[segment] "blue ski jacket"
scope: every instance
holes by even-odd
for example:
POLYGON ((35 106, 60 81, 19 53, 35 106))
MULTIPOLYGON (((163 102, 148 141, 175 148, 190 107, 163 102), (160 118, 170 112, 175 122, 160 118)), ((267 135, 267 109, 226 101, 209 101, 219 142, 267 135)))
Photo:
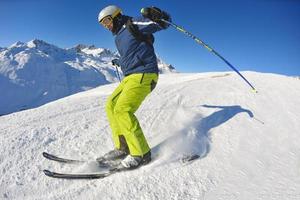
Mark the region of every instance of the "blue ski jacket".
MULTIPOLYGON (((120 57, 117 63, 121 68, 122 71, 125 76, 136 73, 157 73, 159 72, 157 63, 157 59, 154 50, 153 46, 145 42, 142 42, 136 39, 129 31, 126 27, 126 22, 131 17, 123 16, 123 21, 122 26, 119 31, 115 35, 115 43, 119 53, 120 57)), ((132 18, 132 23, 136 25, 142 33, 146 34, 150 34, 154 33, 163 29, 160 25, 142 16, 140 17, 132 18)))

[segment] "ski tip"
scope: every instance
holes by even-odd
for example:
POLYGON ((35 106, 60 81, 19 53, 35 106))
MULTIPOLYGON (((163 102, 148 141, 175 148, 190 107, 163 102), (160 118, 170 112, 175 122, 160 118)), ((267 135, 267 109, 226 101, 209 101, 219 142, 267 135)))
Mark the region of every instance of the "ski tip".
POLYGON ((46 152, 44 152, 41 154, 45 157, 48 155, 50 155, 46 152))
POLYGON ((194 154, 195 155, 191 155, 181 158, 181 162, 184 163, 190 162, 199 158, 200 158, 200 155, 194 154))
POLYGON ((43 170, 44 174, 47 176, 53 176, 53 172, 52 172, 48 170, 43 170))

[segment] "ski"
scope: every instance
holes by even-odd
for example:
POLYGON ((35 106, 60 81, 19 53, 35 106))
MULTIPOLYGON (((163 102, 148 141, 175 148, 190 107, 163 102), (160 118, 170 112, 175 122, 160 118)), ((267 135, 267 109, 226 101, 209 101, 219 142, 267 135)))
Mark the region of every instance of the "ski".
POLYGON ((59 157, 52 154, 46 153, 48 152, 43 152, 42 155, 47 159, 63 163, 77 164, 81 164, 86 162, 88 161, 77 160, 65 158, 59 157))
POLYGON ((120 159, 114 160, 116 161, 111 161, 107 162, 99 160, 78 160, 65 158, 59 157, 55 155, 45 152, 43 152, 43 157, 44 157, 49 160, 55 161, 60 163, 73 164, 80 164, 92 162, 96 162, 98 163, 98 167, 103 168, 112 168, 116 167, 120 164, 121 160, 120 159))
MULTIPOLYGON (((89 161, 79 160, 71 159, 59 157, 55 155, 45 152, 42 153, 45 158, 54 161, 64 163, 76 164, 80 164, 88 162, 89 161)), ((194 155, 187 155, 183 156, 180 160, 182 163, 186 163, 197 159, 201 157, 200 156, 196 154, 192 154, 194 155)), ((99 162, 99 167, 114 167, 118 165, 120 161, 121 160, 117 160, 116 163, 110 165, 101 165, 101 163, 102 162, 96 161, 99 162)))
POLYGON ((60 173, 47 170, 43 170, 44 174, 49 177, 53 178, 68 179, 101 179, 109 176, 113 174, 119 172, 126 171, 129 169, 123 168, 112 168, 105 172, 93 173, 60 173))
MULTIPOLYGON (((134 169, 129 169, 121 167, 121 169, 119 164, 116 168, 116 166, 109 168, 103 172, 91 173, 66 173, 56 172, 48 170, 43 170, 44 174, 49 177, 53 178, 66 179, 102 179, 116 173, 124 171, 132 170, 134 169)), ((45 154, 49 160, 50 157, 51 159, 60 162, 74 163, 72 162, 78 163, 78 161, 82 163, 86 161, 66 159, 61 158, 54 156, 55 157, 49 156, 47 156, 52 154, 45 154)), ((194 155, 187 155, 181 158, 180 161, 184 164, 188 163, 197 159, 201 157, 200 156, 196 154, 192 154, 194 155)), ((141 167, 140 165, 138 168, 141 167)))

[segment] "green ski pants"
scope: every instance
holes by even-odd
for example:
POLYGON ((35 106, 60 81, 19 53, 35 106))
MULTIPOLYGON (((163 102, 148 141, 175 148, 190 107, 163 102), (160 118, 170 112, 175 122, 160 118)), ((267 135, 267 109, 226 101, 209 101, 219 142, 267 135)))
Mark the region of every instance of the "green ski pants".
POLYGON ((114 91, 108 99, 106 105, 106 111, 110 126, 112 130, 113 140, 116 149, 121 149, 127 151, 133 156, 142 156, 147 153, 150 149, 139 123, 138 120, 134 114, 148 94, 154 89, 158 80, 158 74, 154 73, 146 73, 142 74, 132 74, 125 77, 120 84, 114 91))

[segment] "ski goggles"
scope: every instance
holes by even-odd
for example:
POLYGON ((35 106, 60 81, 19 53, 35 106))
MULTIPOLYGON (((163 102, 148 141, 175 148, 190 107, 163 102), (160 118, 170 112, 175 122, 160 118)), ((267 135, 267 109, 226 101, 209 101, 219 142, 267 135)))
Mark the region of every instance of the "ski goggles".
POLYGON ((100 24, 107 28, 113 23, 113 18, 111 16, 107 16, 103 18, 100 22, 100 24))

